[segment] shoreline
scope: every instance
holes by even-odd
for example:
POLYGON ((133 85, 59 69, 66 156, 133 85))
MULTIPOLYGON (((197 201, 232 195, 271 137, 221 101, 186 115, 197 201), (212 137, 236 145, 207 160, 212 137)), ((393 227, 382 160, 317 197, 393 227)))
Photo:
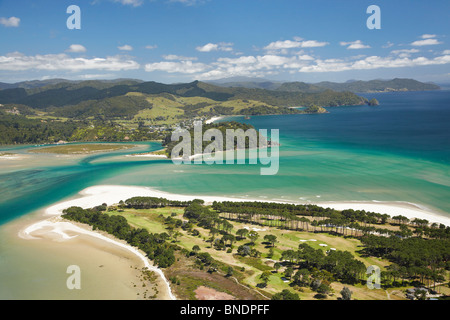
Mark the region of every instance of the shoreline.
POLYGON ((91 227, 71 221, 66 220, 57 215, 51 218, 37 222, 19 231, 19 237, 25 240, 35 240, 40 239, 33 236, 32 233, 40 233, 48 236, 51 234, 56 234, 58 241, 74 239, 82 235, 86 235, 107 243, 115 247, 119 247, 126 250, 138 258, 148 270, 156 273, 165 284, 167 288, 167 294, 162 296, 163 300, 177 300, 171 290, 169 282, 160 268, 153 265, 143 252, 121 240, 115 238, 105 232, 97 231, 93 231, 91 227))
POLYGON ((105 203, 109 206, 136 196, 165 198, 169 200, 187 201, 195 199, 205 200, 205 204, 211 204, 215 201, 230 201, 239 202, 250 201, 317 205, 341 210, 347 209, 362 210, 387 214, 391 216, 402 215, 411 218, 427 219, 431 223, 435 222, 450 226, 450 218, 431 211, 418 205, 406 202, 386 202, 374 201, 370 202, 356 201, 305 202, 284 200, 278 199, 274 200, 266 198, 262 199, 229 197, 223 196, 188 195, 177 194, 161 191, 148 187, 108 185, 96 185, 80 191, 76 197, 56 203, 46 208, 38 221, 27 225, 21 228, 17 235, 23 239, 32 241, 39 238, 32 236, 36 234, 43 235, 61 241, 66 241, 83 235, 88 236, 111 246, 127 250, 140 260, 149 270, 155 272, 158 276, 158 280, 162 281, 165 285, 161 299, 166 300, 176 300, 168 280, 161 269, 157 267, 139 250, 122 241, 102 232, 93 230, 71 221, 60 218, 63 210, 72 206, 78 206, 84 209, 91 208, 105 203))
POLYGON ((61 242, 74 239, 80 236, 87 236, 93 239, 98 240, 113 247, 123 249, 134 255, 149 271, 155 272, 158 276, 159 280, 165 284, 164 293, 161 298, 163 300, 177 300, 171 289, 170 283, 161 269, 153 265, 152 261, 147 258, 144 253, 132 246, 122 241, 100 231, 94 231, 88 226, 84 226, 72 221, 64 220, 61 216, 63 210, 72 206, 79 206, 86 209, 91 208, 99 204, 107 203, 109 205, 117 204, 120 200, 125 200, 140 194, 135 188, 130 189, 117 186, 113 186, 114 192, 109 188, 104 189, 102 185, 85 189, 78 193, 78 197, 72 198, 68 200, 64 200, 44 209, 44 213, 40 215, 40 219, 24 226, 18 232, 18 237, 22 239, 31 241, 40 239, 43 237, 61 242), (34 237, 33 234, 39 234, 41 237, 34 237))
POLYGON ((82 190, 77 198, 57 203, 45 209, 45 216, 56 216, 61 215, 63 210, 71 206, 79 206, 85 209, 94 207, 105 203, 109 205, 117 204, 121 200, 125 201, 130 198, 138 196, 143 196, 165 198, 169 200, 189 201, 195 199, 203 199, 208 205, 216 201, 246 201, 269 202, 319 205, 317 206, 333 208, 337 210, 341 210, 350 209, 371 211, 392 216, 397 215, 403 215, 409 218, 414 218, 427 219, 430 223, 437 222, 450 226, 450 216, 446 216, 433 211, 417 204, 401 201, 396 202, 370 201, 322 201, 312 202, 284 200, 278 199, 274 200, 266 198, 262 199, 249 198, 245 197, 241 198, 229 196, 182 195, 161 191, 150 187, 134 186, 104 185, 97 185, 82 190))
POLYGON ((213 117, 205 121, 205 124, 211 124, 215 122, 224 119, 222 118, 226 118, 226 116, 215 116, 217 117, 213 117))

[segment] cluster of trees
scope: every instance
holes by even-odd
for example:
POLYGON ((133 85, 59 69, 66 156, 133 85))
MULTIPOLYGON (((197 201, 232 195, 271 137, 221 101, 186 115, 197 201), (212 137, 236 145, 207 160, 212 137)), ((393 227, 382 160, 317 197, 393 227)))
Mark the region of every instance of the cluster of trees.
POLYGON ((52 143, 61 140, 69 140, 82 124, 78 123, 79 122, 68 121, 64 123, 56 121, 43 121, 35 119, 28 119, 27 117, 20 115, 12 115, 0 112, 0 144, 33 144, 52 143))
POLYGON ((194 200, 190 205, 186 207, 183 216, 188 219, 190 223, 195 224, 210 230, 211 235, 220 234, 224 235, 229 234, 233 228, 232 224, 226 220, 219 217, 219 214, 213 211, 202 205, 204 201, 200 200, 194 200))
POLYGON ((169 200, 164 198, 150 197, 133 197, 119 204, 124 205, 128 208, 139 209, 163 208, 164 207, 187 207, 194 202, 198 203, 203 201, 201 200, 187 201, 169 200))
POLYGON ((140 110, 147 109, 151 109, 152 105, 146 100, 144 96, 134 95, 126 95, 122 96, 114 97, 100 100, 90 100, 82 101, 75 105, 70 105, 48 109, 48 111, 53 113, 55 116, 76 119, 86 119, 90 117, 99 117, 104 120, 126 119, 130 120, 134 118, 134 116, 138 114, 140 110))
POLYGON ((445 272, 450 270, 450 239, 427 239, 414 237, 403 239, 396 237, 383 237, 372 235, 368 235, 360 238, 365 247, 364 252, 369 255, 384 258, 392 262, 387 271, 382 271, 382 277, 385 282, 392 280, 395 282, 401 279, 403 283, 404 279, 414 280, 419 280, 422 284, 426 281, 434 283, 444 281, 445 272))
MULTIPOLYGON (((218 151, 222 151, 232 149, 232 150, 243 147, 247 150, 250 146, 249 140, 244 134, 250 129, 256 129, 251 125, 233 121, 229 122, 224 122, 202 125, 201 145, 196 145, 196 141, 193 127, 189 131, 189 135, 191 138, 191 143, 189 144, 191 155, 194 155, 197 147, 202 152, 210 145, 219 137, 213 137, 213 141, 204 141, 203 137, 206 131, 210 129, 215 129, 221 131, 222 141, 217 141, 221 146, 218 151), (234 140, 230 140, 231 148, 228 148, 227 143, 227 130, 232 130, 235 134, 234 140), (239 140, 244 141, 245 146, 240 146, 238 143, 239 140)), ((181 141, 172 141, 172 135, 167 135, 161 144, 166 148, 167 155, 171 156, 174 147, 178 145, 181 141)), ((259 131, 255 130, 256 136, 255 135, 257 147, 267 146, 268 142, 266 138, 260 137, 259 131)))
POLYGON ((246 108, 241 109, 239 112, 240 114, 247 115, 255 116, 260 115, 264 115, 285 114, 299 114, 302 112, 299 110, 286 107, 279 107, 264 105, 257 105, 259 106, 254 106, 246 108))
POLYGON ((82 126, 75 130, 71 137, 68 138, 68 141, 103 141, 107 142, 126 141, 138 141, 161 140, 171 133, 167 131, 152 130, 141 126, 136 129, 127 129, 127 128, 109 121, 100 120, 90 123, 85 121, 86 125, 82 126))
POLYGON ((240 88, 235 90, 240 92, 235 95, 235 98, 254 100, 263 102, 272 105, 297 106, 304 106, 308 107, 313 105, 328 106, 332 107, 335 106, 358 105, 366 104, 367 100, 351 92, 336 92, 331 90, 327 90, 320 92, 309 93, 305 92, 297 92, 275 91, 259 89, 246 89, 240 88))
POLYGON ((31 118, 21 115, 6 114, 5 112, 0 110, 0 144, 35 144, 54 143, 61 140, 70 142, 73 141, 103 141, 107 142, 126 141, 137 141, 160 140, 164 139, 170 132, 153 131, 142 127, 135 130, 131 130, 108 121, 98 120, 99 121, 76 120, 69 120, 65 121, 55 120, 43 120, 31 118))
POLYGON ((303 110, 302 109, 302 113, 312 114, 317 113, 326 113, 328 112, 325 108, 315 105, 313 105, 308 107, 303 110))
POLYGON ((278 203, 250 202, 213 202, 213 208, 223 217, 233 220, 293 230, 317 230, 329 232, 346 236, 355 236, 360 237, 369 234, 378 234, 386 236, 398 236, 404 238, 412 236, 415 234, 419 236, 424 235, 431 238, 450 238, 450 227, 434 224, 430 226, 428 221, 424 219, 415 219, 411 221, 405 217, 401 216, 395 216, 391 218, 390 215, 351 209, 340 211, 329 208, 325 208, 314 205, 301 205, 278 203), (387 223, 400 224, 399 230, 381 227, 387 223))
POLYGON ((101 230, 113 235, 117 238, 125 241, 132 246, 136 247, 145 252, 149 259, 153 260, 159 267, 164 268, 171 266, 175 262, 174 249, 170 244, 166 242, 167 234, 153 234, 142 228, 137 229, 130 226, 127 221, 123 216, 115 215, 110 216, 101 212, 105 206, 101 206, 91 209, 83 209, 79 207, 71 207, 63 211, 63 218, 92 226, 94 230, 101 230))
POLYGON ((289 266, 296 266, 297 271, 294 275, 294 270, 290 269, 289 277, 292 277, 293 283, 300 286, 311 286, 314 280, 338 281, 344 283, 354 284, 363 279, 366 269, 365 264, 358 260, 348 251, 332 250, 325 254, 323 250, 314 248, 304 243, 299 245, 298 250, 286 250, 282 252, 282 259, 288 262, 289 266))

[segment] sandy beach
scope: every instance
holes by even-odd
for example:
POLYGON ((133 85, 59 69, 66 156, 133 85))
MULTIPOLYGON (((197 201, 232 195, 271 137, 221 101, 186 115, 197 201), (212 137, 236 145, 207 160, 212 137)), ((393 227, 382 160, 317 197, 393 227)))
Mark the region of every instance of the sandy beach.
POLYGON ((205 124, 211 124, 224 118, 226 117, 222 116, 218 116, 216 117, 212 117, 212 118, 205 121, 205 124))
POLYGON ((64 220, 58 216, 32 224, 19 232, 19 236, 23 239, 29 240, 40 239, 35 236, 51 238, 56 241, 63 241, 75 239, 81 235, 85 235, 102 241, 103 242, 130 252, 142 262, 143 267, 154 272, 159 276, 166 286, 166 290, 163 288, 158 288, 167 292, 162 296, 164 296, 163 300, 176 300, 176 297, 171 292, 169 283, 160 269, 156 267, 146 258, 145 254, 136 248, 129 245, 126 242, 118 240, 104 232, 94 231, 87 226, 64 220))
MULTIPOLYGON (((171 200, 187 201, 195 199, 203 199, 208 205, 216 201, 251 201, 305 204, 305 202, 297 202, 285 200, 255 199, 245 197, 238 198, 218 196, 188 195, 176 194, 160 191, 149 187, 127 186, 101 185, 87 188, 83 190, 79 193, 80 197, 58 203, 49 207, 45 211, 45 215, 52 216, 56 216, 61 215, 64 209, 73 206, 78 206, 84 208, 90 208, 105 203, 109 205, 117 204, 120 200, 124 201, 132 197, 138 196, 159 197, 171 200)), ((402 202, 388 202, 374 201, 370 202, 345 201, 341 202, 308 202, 308 204, 315 204, 324 207, 328 207, 340 210, 348 209, 363 210, 385 214, 392 216, 399 215, 403 215, 411 219, 415 218, 426 219, 431 223, 435 222, 450 226, 450 217, 444 216, 412 203, 402 202)))
POLYGON ((116 240, 105 233, 93 232, 89 226, 73 223, 68 224, 58 217, 43 220, 42 212, 37 212, 18 219, 11 223, 2 226, 0 233, 1 277, 0 299, 51 300, 137 300, 145 299, 170 300, 165 283, 155 272, 153 279, 145 279, 143 271, 148 262, 144 260, 124 246, 118 245, 110 240, 116 240), (80 266, 81 274, 81 290, 71 290, 65 285, 69 275, 66 268, 72 265, 80 266), (26 231, 30 226, 34 226, 26 231))

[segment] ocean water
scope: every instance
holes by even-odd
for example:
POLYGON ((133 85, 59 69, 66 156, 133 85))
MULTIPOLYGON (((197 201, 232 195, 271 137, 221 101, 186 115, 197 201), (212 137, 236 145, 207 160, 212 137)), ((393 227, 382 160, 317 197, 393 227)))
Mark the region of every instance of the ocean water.
MULTIPOLYGON (((412 202, 450 215, 450 175, 449 171, 450 155, 450 91, 414 92, 364 94, 369 99, 376 97, 380 102, 379 107, 357 106, 328 108, 329 114, 306 115, 258 116, 247 120, 242 117, 227 119, 250 123, 259 129, 280 129, 280 162, 278 174, 271 176, 260 176, 261 165, 175 165, 169 160, 138 160, 120 156, 130 152, 122 151, 104 155, 91 155, 74 159, 35 154, 29 165, 23 163, 21 168, 0 162, 0 224, 48 205, 75 194, 86 187, 96 184, 115 184, 148 186, 174 193, 220 195, 301 201, 399 201, 412 202)), ((141 144, 142 151, 156 150, 161 146, 157 143, 141 144)), ((29 147, 18 147, 8 152, 27 153, 29 147)))
MULTIPOLYGON (((10 297, 27 299, 39 296, 39 290, 47 288, 37 285, 27 288, 27 283, 40 283, 43 273, 48 275, 49 271, 60 266, 62 257, 40 261, 35 270, 27 271, 27 282, 21 284, 20 288, 13 288, 14 278, 20 279, 24 263, 30 263, 30 257, 39 257, 39 246, 34 245, 13 249, 23 242, 11 240, 11 229, 7 227, 20 217, 24 218, 52 204, 76 195, 80 191, 92 185, 110 184, 146 186, 172 193, 260 198, 268 201, 281 199, 302 202, 347 201, 398 201, 414 203, 445 215, 450 215, 450 129, 450 91, 420 92, 361 94, 369 99, 376 98, 381 102, 379 107, 359 106, 328 108, 329 113, 314 115, 259 116, 246 120, 242 116, 225 119, 247 122, 259 129, 280 129, 280 162, 278 174, 271 176, 261 176, 260 171, 262 165, 175 165, 169 160, 153 160, 125 157, 130 151, 120 151, 108 154, 71 157, 58 157, 51 155, 28 153, 30 146, 4 147, 0 149, 28 157, 24 160, 0 161, 0 272, 0 295, 1 299, 10 297)), ((160 149, 160 143, 140 143, 136 152, 144 152, 160 149)))
POLYGON ((161 163, 154 166, 141 166, 107 179, 108 183, 125 184, 130 181, 137 185, 152 186, 165 191, 187 194, 202 194, 301 201, 401 201, 414 203, 443 214, 450 214, 450 175, 449 171, 450 153, 450 91, 433 92, 387 93, 364 95, 369 99, 376 97, 381 103, 379 107, 359 106, 328 108, 329 114, 306 115, 259 116, 246 120, 242 117, 224 119, 247 122, 259 129, 280 129, 280 162, 278 174, 273 176, 260 176, 261 165, 177 165, 161 163))

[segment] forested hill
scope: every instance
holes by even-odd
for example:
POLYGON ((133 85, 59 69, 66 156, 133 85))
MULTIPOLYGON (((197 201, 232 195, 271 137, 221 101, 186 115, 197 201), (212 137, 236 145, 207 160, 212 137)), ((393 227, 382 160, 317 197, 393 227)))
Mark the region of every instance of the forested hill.
POLYGON ((316 93, 304 92, 286 92, 263 89, 231 88, 222 87, 197 81, 191 83, 175 84, 165 84, 154 82, 140 82, 128 80, 116 82, 93 81, 73 82, 61 82, 40 87, 35 84, 33 88, 18 87, 0 90, 0 104, 16 104, 25 105, 37 109, 46 109, 52 107, 60 107, 79 104, 86 101, 96 101, 123 96, 131 92, 149 95, 162 94, 169 94, 181 97, 201 97, 221 102, 241 99, 254 100, 274 106, 296 106, 303 105, 308 106, 316 104, 323 106, 356 105, 365 104, 367 100, 349 92, 335 92, 331 90, 316 93))
POLYGON ((294 92, 313 93, 322 92, 326 90, 331 90, 340 92, 347 91, 355 93, 381 92, 404 91, 421 91, 438 90, 442 89, 438 85, 431 83, 425 83, 412 79, 404 79, 396 78, 391 80, 349 81, 342 83, 325 81, 317 83, 295 82, 277 82, 264 79, 255 79, 249 78, 247 82, 245 79, 239 79, 239 81, 228 81, 225 79, 214 81, 210 81, 210 83, 224 87, 243 88, 255 88, 275 90, 285 92, 294 92))
POLYGON ((355 93, 372 92, 380 92, 403 91, 422 91, 439 90, 440 88, 439 86, 431 83, 426 83, 420 82, 416 80, 410 79, 404 79, 396 78, 392 80, 382 80, 360 81, 352 81, 344 83, 323 82, 315 84, 316 86, 337 91, 350 91, 355 93))

